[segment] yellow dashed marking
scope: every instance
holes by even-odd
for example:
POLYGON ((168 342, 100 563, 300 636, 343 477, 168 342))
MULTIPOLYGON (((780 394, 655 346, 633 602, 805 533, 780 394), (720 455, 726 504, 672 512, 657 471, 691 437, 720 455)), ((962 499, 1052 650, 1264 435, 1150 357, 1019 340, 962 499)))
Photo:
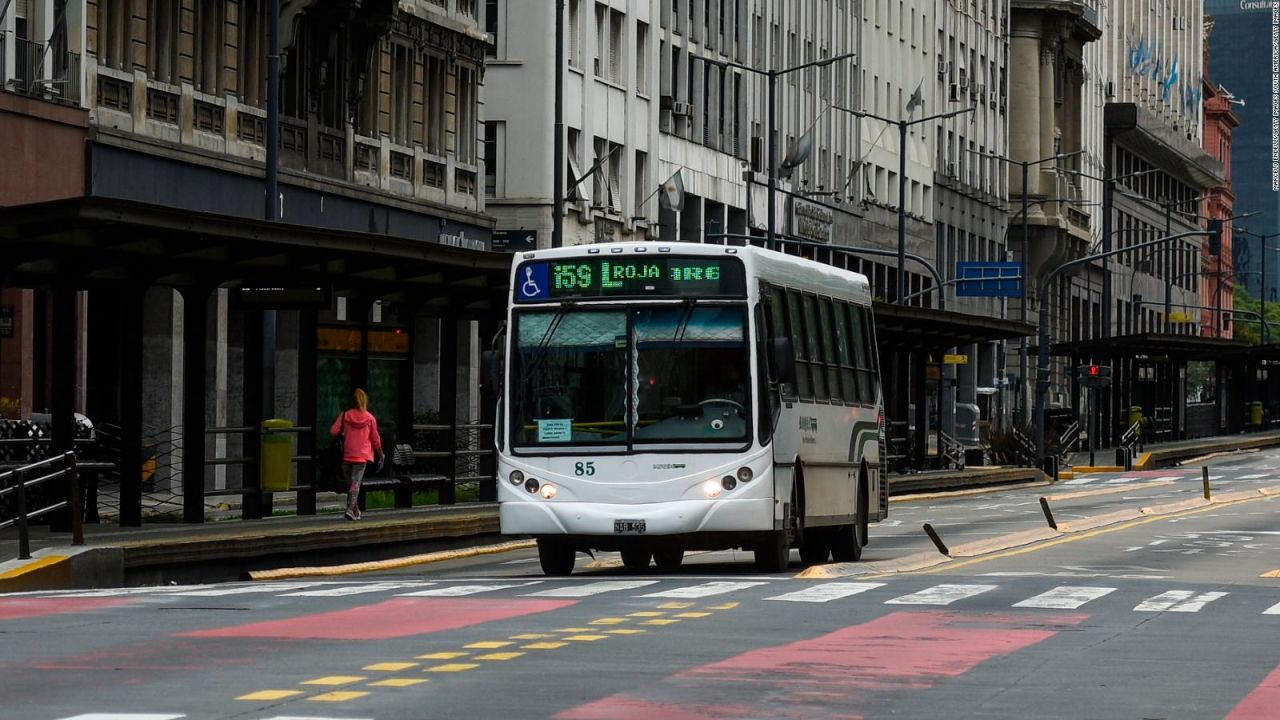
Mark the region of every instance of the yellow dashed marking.
POLYGON ((482 642, 476 642, 464 646, 464 648, 473 649, 496 649, 515 644, 509 641, 484 641, 482 642))
POLYGON ((303 691, 293 690, 263 690, 237 697, 236 700, 249 701, 271 701, 283 699, 303 694, 303 691))
POLYGON ((564 640, 569 641, 594 641, 608 638, 605 635, 579 634, 581 635, 576 635, 565 637, 564 640))
POLYGON ((681 620, 671 619, 654 619, 645 621, 641 624, 648 625, 652 625, 663 626, 677 623, 681 620))
POLYGON ((349 684, 367 679, 361 676, 328 676, 302 682, 303 685, 317 685, 336 686, 349 684))
POLYGON ((563 633, 571 633, 590 632, 594 629, 587 627, 572 627, 568 628, 562 628, 556 631, 558 632, 563 633))
POLYGON ((311 701, 322 702, 342 702, 355 699, 369 695, 370 693, 366 691, 335 691, 307 698, 311 701))
POLYGON ((387 687, 407 687, 428 682, 428 679, 410 678, 390 678, 370 683, 370 686, 387 687))
POLYGON ((479 667, 479 664, 469 663, 448 663, 431 667, 424 670, 427 672, 461 672, 479 667))
POLYGON ((618 629, 614 629, 605 631, 607 634, 620 635, 631 635, 644 633, 647 631, 640 629, 629 629, 622 628, 618 629))
POLYGON ((615 625, 627 622, 627 618, 603 618, 591 621, 590 625, 615 625))
POLYGON ((368 671, 385 671, 394 672, 416 667, 419 663, 405 662, 386 662, 369 665, 361 669, 368 671))
POLYGON ((538 640, 553 637, 551 634, 537 633, 527 633, 509 636, 513 640, 538 640))
POLYGON ((709 616, 712 613, 706 612, 686 612, 682 613, 678 613, 673 617, 680 618, 701 618, 709 616))
POLYGON ((712 610, 728 610, 733 609, 739 606, 739 602, 728 602, 721 604, 717 605, 707 606, 707 609, 712 610))
POLYGON ((639 612, 634 612, 627 615, 630 617, 660 617, 666 613, 655 611, 641 611, 639 612))
POLYGON ((477 656, 473 659, 488 661, 504 661, 513 659, 525 655, 523 652, 499 652, 497 653, 491 653, 477 656))
POLYGON ((565 642, 538 642, 520 646, 524 649, 547 650, 561 648, 569 644, 565 642))
POLYGON ((661 609, 686 609, 693 606, 695 603, 687 602, 668 602, 657 606, 661 609))
POLYGON ((428 654, 416 656, 416 659, 437 660, 448 660, 466 656, 470 653, 462 652, 437 652, 428 654))

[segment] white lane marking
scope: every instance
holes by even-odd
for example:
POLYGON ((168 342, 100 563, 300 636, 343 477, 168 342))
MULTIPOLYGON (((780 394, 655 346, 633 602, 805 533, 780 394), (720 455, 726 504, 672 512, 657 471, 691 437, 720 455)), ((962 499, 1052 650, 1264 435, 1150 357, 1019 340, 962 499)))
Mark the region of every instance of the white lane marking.
POLYGON ((1089 602, 1114 592, 1117 588, 1060 586, 1041 594, 1014 604, 1013 607, 1060 609, 1075 609, 1089 602))
POLYGON ((313 716, 275 716, 275 717, 263 719, 266 720, 373 720, 370 718, 344 718, 313 716))
POLYGON ((1097 478, 1089 477, 1087 478, 1081 478, 1069 480, 1061 484, 1065 485, 1084 485, 1089 484, 1095 482, 1097 478))
POLYGON ((866 582, 831 582, 772 597, 765 599, 781 601, 824 603, 862 593, 885 585, 884 583, 866 582))
POLYGON ((179 720, 188 716, 184 714, 151 714, 129 713, 88 713, 65 718, 61 720, 179 720))
POLYGON ((1170 481, 1175 481, 1180 479, 1184 476, 1162 476, 1151 479, 1153 482, 1170 481))
POLYGON ((415 581, 407 581, 405 582, 384 582, 359 585, 348 585, 315 590, 308 590, 286 593, 281 597, 338 597, 411 588, 427 587, 434 583, 415 581))
POLYGON ((470 595, 494 591, 504 589, 524 587, 538 584, 542 581, 535 581, 526 583, 508 584, 466 585, 460 585, 407 593, 399 593, 399 597, 454 597, 470 595))
POLYGON ((1176 590, 1166 592, 1148 599, 1136 606, 1133 611, 1144 612, 1197 612, 1207 604, 1228 594, 1224 592, 1208 592, 1197 595, 1195 591, 1176 590))
POLYGON ((179 591, 192 591, 217 587, 213 585, 192 585, 190 586, 163 586, 103 589, 58 594, 57 597, 91 598, 98 597, 114 597, 147 594, 164 593, 168 594, 179 591))
POLYGON ((959 600, 971 597, 997 588, 999 586, 993 585, 942 584, 921 591, 889 600, 884 604, 933 605, 948 605, 959 600))
POLYGON ((579 598, 610 592, 635 589, 659 583, 657 580, 638 580, 634 581, 602 581, 584 585, 559 587, 526 594, 527 597, 546 597, 579 598))
POLYGON ((189 597, 214 597, 249 594, 279 593, 311 587, 321 584, 316 582, 308 582, 304 583, 275 583, 259 585, 246 585, 189 591, 170 592, 165 595, 189 597))
POLYGON ((723 594, 756 586, 768 584, 766 582, 709 582, 704 584, 679 588, 643 595, 639 597, 689 598, 699 598, 723 594))
POLYGON ((1262 614, 1273 615, 1280 615, 1280 603, 1277 604, 1264 611, 1262 614))

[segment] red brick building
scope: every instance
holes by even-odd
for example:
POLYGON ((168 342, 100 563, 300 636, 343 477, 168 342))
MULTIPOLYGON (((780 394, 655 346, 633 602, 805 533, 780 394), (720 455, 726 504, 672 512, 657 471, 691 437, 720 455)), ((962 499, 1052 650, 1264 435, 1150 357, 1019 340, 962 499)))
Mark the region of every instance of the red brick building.
MULTIPOLYGON (((1204 217, 1223 220, 1223 229, 1220 253, 1211 253, 1207 240, 1202 248, 1201 305, 1228 311, 1233 308, 1234 289, 1237 279, 1233 274, 1232 249, 1232 222, 1234 198, 1231 185, 1231 133, 1240 123, 1228 98, 1206 77, 1203 81, 1203 108, 1204 116, 1203 149, 1223 165, 1225 183, 1220 187, 1210 189, 1204 193, 1202 213, 1204 217)), ((1230 313, 1202 312, 1201 316, 1201 335, 1228 338, 1234 336, 1230 313)), ((1204 73, 1208 74, 1207 52, 1204 73)))

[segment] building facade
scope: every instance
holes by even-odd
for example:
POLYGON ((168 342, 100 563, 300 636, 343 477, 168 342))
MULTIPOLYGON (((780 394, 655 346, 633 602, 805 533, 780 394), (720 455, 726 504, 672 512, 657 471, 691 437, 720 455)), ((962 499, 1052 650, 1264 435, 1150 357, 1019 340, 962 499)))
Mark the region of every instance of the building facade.
POLYGON ((1234 338, 1231 311, 1234 306, 1234 290, 1237 283, 1233 261, 1233 235, 1235 198, 1232 179, 1233 135, 1241 123, 1234 110, 1237 102, 1212 83, 1208 68, 1210 52, 1208 40, 1213 32, 1214 21, 1206 14, 1203 23, 1206 42, 1204 47, 1203 114, 1204 118, 1203 149, 1223 166, 1224 185, 1206 191, 1201 215, 1222 223, 1221 240, 1216 248, 1206 245, 1202 258, 1201 306, 1215 310, 1201 314, 1201 334, 1205 336, 1234 338))

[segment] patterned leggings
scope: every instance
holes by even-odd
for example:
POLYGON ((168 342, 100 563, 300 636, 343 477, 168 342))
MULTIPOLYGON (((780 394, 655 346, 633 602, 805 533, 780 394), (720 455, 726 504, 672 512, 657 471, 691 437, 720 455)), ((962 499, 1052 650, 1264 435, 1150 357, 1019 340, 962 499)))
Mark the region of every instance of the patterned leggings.
POLYGON ((343 462, 342 467, 344 476, 347 480, 348 487, 347 496, 347 512, 354 514, 359 514, 358 501, 361 483, 366 467, 365 463, 355 463, 343 462))

